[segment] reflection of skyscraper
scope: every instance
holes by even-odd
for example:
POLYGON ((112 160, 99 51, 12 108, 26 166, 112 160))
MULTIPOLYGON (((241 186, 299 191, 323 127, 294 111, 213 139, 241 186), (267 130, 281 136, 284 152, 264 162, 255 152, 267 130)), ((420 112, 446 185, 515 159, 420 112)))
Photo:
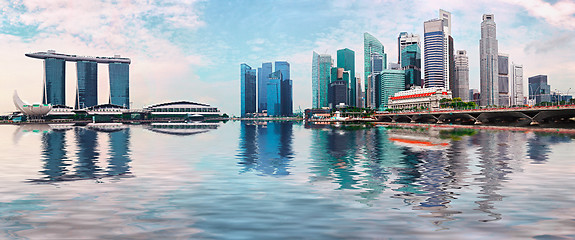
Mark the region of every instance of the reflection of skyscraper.
POLYGON ((77 155, 78 159, 74 167, 75 169, 75 173, 78 178, 95 178, 101 169, 96 165, 97 159, 100 155, 99 153, 97 141, 97 132, 83 128, 76 128, 75 131, 76 140, 78 148, 77 155))
POLYGON ((98 82, 97 71, 98 73, 97 63, 88 61, 79 61, 76 63, 77 69, 77 87, 76 96, 75 109, 80 109, 94 106, 98 104, 98 90, 97 92, 98 85, 97 80, 98 82))
POLYGON ((262 174, 274 176, 281 176, 290 174, 288 170, 289 164, 293 155, 292 144, 292 136, 293 132, 292 128, 293 122, 268 122, 266 126, 262 125, 253 125, 242 123, 240 138, 240 160, 239 164, 244 166, 241 172, 257 171, 262 174))
POLYGON ((44 162, 43 170, 39 172, 41 172, 46 180, 51 181, 57 181, 61 179, 67 172, 66 168, 69 164, 65 161, 69 161, 66 155, 67 155, 65 135, 65 131, 54 130, 44 133, 42 137, 42 145, 43 147, 42 154, 44 162))
POLYGON ((129 163, 131 162, 130 155, 129 145, 130 141, 130 127, 119 131, 109 133, 109 140, 110 152, 109 163, 108 167, 107 174, 111 176, 116 176, 125 174, 130 172, 130 168, 129 163))

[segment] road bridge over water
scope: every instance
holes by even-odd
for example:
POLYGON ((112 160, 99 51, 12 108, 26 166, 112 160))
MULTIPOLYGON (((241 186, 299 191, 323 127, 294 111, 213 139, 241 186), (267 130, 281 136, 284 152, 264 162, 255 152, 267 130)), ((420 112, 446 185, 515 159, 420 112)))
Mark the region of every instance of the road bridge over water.
POLYGON ((406 112, 390 113, 379 113, 374 116, 379 120, 377 121, 390 122, 434 123, 482 124, 486 123, 515 122, 536 125, 542 123, 561 121, 567 121, 571 118, 575 117, 575 105, 564 105, 560 106, 538 107, 514 108, 487 108, 481 109, 459 110, 429 111, 406 112))

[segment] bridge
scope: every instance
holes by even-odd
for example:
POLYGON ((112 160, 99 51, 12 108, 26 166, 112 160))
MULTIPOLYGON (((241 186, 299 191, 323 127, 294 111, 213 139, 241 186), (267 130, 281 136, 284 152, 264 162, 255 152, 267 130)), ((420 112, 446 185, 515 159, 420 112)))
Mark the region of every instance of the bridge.
POLYGON ((502 122, 519 122, 533 125, 537 125, 543 123, 561 121, 567 121, 571 118, 575 117, 575 105, 563 105, 559 106, 533 107, 509 108, 489 108, 462 110, 417 111, 406 111, 394 113, 380 113, 374 114, 378 121, 389 122, 433 123, 446 123, 469 124, 497 123, 502 122))

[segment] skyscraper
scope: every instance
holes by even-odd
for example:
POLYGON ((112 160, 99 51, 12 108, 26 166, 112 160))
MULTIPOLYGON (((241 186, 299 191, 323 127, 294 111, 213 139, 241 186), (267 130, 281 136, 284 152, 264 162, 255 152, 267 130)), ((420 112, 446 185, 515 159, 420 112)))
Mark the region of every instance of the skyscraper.
POLYGON ((455 77, 455 71, 454 52, 453 39, 451 35, 451 13, 442 9, 439 9, 439 19, 443 20, 444 44, 444 69, 446 78, 445 81, 445 86, 450 88, 454 87, 451 82, 455 77))
POLYGON ((512 76, 511 81, 511 90, 510 88, 511 96, 511 105, 522 105, 524 104, 523 83, 523 67, 524 66, 513 63, 511 67, 511 72, 512 76))
POLYGON ((43 104, 61 105, 65 105, 65 66, 66 61, 63 59, 49 58, 45 58, 44 63, 45 73, 44 77, 43 100, 43 104))
POLYGON ((281 99, 282 101, 282 90, 281 92, 282 84, 282 74, 280 70, 276 70, 276 71, 270 74, 268 78, 269 80, 267 86, 267 94, 268 116, 281 116, 282 114, 281 99))
POLYGON ((401 51, 400 60, 401 58, 401 69, 405 70, 406 77, 405 78, 405 84, 404 84, 406 91, 412 87, 417 86, 422 86, 421 79, 421 51, 420 47, 418 43, 415 43, 404 47, 401 51))
POLYGON ((481 26, 480 53, 480 87, 481 97, 480 106, 497 105, 499 104, 499 96, 498 65, 498 42, 496 38, 496 25, 494 21, 494 14, 484 14, 481 26))
POLYGON ((258 69, 258 94, 257 92, 258 98, 258 112, 261 113, 266 110, 267 110, 267 84, 269 80, 269 76, 272 72, 272 64, 273 63, 270 62, 266 63, 262 63, 262 67, 258 69))
MULTIPOLYGON (((384 51, 384 47, 379 40, 370 34, 366 32, 364 34, 364 76, 365 86, 366 97, 365 95, 366 103, 366 107, 374 107, 371 105, 374 101, 373 97, 375 92, 373 82, 370 76, 374 77, 378 73, 372 74, 374 67, 371 65, 373 61, 372 57, 377 55, 377 64, 381 61, 382 67, 380 71, 386 67, 387 63, 387 55, 384 51), (375 53, 376 55, 372 55, 375 53)), ((375 67, 379 69, 379 66, 375 67)), ((355 75, 351 76, 355 78, 355 75)))
POLYGON ((499 53, 498 58, 498 74, 499 102, 498 106, 510 106, 509 95, 509 55, 501 53, 499 53))
POLYGON ((286 61, 276 61, 275 64, 275 71, 281 71, 283 80, 287 80, 290 79, 291 81, 290 74, 290 64, 286 61))
POLYGON ((312 96, 313 108, 317 108, 328 107, 329 103, 328 98, 328 90, 330 82, 330 75, 331 67, 333 67, 333 61, 330 55, 324 54, 319 54, 313 51, 312 68, 312 96))
POLYGON ((447 87, 448 69, 446 69, 448 59, 446 59, 447 55, 444 27, 443 19, 435 19, 424 22, 424 67, 425 87, 447 87))
POLYGON ((358 106, 357 99, 356 95, 357 91, 356 89, 357 85, 355 75, 355 52, 347 48, 343 49, 337 50, 337 67, 342 68, 346 71, 350 71, 350 92, 349 96, 350 100, 349 105, 352 106, 358 106))
POLYGON ((378 109, 383 109, 387 108, 388 104, 388 100, 390 96, 392 96, 396 93, 404 90, 405 74, 405 70, 394 70, 386 69, 381 72, 380 76, 380 80, 376 88, 378 89, 377 98, 377 102, 376 104, 378 109))
POLYGON ((241 117, 246 117, 256 112, 256 70, 251 68, 248 64, 243 63, 241 66, 241 100, 240 98, 241 104, 241 117))
POLYGON ((534 100, 535 100, 535 104, 538 104, 542 102, 551 102, 551 96, 550 85, 548 85, 547 79, 547 75, 536 75, 538 76, 529 77, 528 79, 529 87, 528 85, 529 91, 529 99, 534 100))
POLYGON ((377 85, 376 82, 379 81, 378 77, 380 73, 384 70, 384 56, 383 56, 376 52, 371 53, 370 69, 370 73, 367 77, 366 103, 366 107, 371 108, 376 108, 377 104, 376 103, 376 92, 378 91, 376 88, 377 85))
POLYGON ((75 109, 80 109, 94 106, 98 104, 98 92, 97 75, 98 65, 96 62, 86 61, 79 61, 76 63, 77 69, 77 83, 76 96, 75 109))
POLYGON ((406 47, 411 45, 413 44, 417 44, 421 49, 420 36, 416 34, 412 34, 405 32, 401 32, 398 38, 398 63, 402 65, 403 65, 402 60, 403 56, 402 58, 403 51, 406 47))
POLYGON ((452 92, 454 98, 458 97, 462 99, 462 101, 466 102, 470 100, 469 93, 469 70, 468 57, 465 50, 458 50, 455 56, 455 77, 453 81, 454 85, 452 92))
POLYGON ((289 116, 293 115, 293 111, 292 80, 290 77, 290 64, 286 61, 275 61, 275 71, 281 71, 281 80, 280 87, 281 95, 280 102, 281 104, 280 115, 285 116, 289 116))
POLYGON ((108 64, 109 72, 110 90, 109 103, 125 107, 130 109, 129 72, 129 63, 119 62, 113 62, 108 64))

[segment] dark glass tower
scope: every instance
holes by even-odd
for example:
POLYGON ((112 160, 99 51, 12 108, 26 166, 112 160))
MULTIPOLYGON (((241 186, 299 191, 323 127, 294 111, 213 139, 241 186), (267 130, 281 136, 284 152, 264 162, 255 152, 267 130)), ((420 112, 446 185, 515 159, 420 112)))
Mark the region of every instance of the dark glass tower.
POLYGON ((65 65, 66 61, 62 59, 46 58, 44 62, 45 73, 43 95, 43 104, 61 105, 65 105, 65 65))
POLYGON ((250 114, 256 113, 256 78, 257 72, 256 74, 256 69, 252 69, 249 65, 245 64, 241 64, 241 100, 240 98, 241 104, 241 116, 244 117, 248 116, 250 114))
POLYGON ((109 63, 109 70, 110 90, 110 94, 109 103, 125 107, 130 109, 129 84, 129 63, 109 63))
POLYGON ((262 63, 262 67, 258 69, 258 112, 262 113, 263 111, 268 109, 267 104, 267 84, 269 81, 269 76, 272 72, 272 64, 271 62, 269 63, 262 63))
POLYGON ((84 61, 79 61, 76 63, 77 67, 77 81, 78 79, 76 95, 75 109, 80 109, 97 105, 98 92, 97 89, 97 68, 98 64, 96 62, 84 61))
POLYGON ((279 70, 270 74, 268 78, 269 80, 267 86, 267 100, 268 112, 267 112, 269 116, 280 116, 282 109, 281 107, 282 93, 281 89, 282 85, 282 74, 279 70))
POLYGON ((407 90, 414 86, 422 86, 421 79, 421 50, 418 44, 412 44, 405 47, 401 52, 401 68, 405 71, 406 75, 405 80, 405 89, 407 90))

